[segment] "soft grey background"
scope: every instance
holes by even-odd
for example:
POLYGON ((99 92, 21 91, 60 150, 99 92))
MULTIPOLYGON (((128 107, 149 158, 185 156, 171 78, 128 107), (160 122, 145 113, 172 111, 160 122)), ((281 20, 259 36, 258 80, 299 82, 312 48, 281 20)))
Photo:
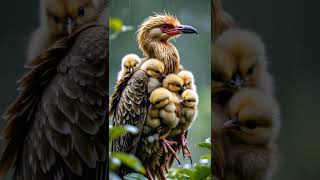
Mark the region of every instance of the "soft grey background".
POLYGON ((251 29, 259 33, 263 38, 267 46, 271 71, 275 76, 276 93, 280 103, 282 112, 282 128, 279 142, 281 158, 277 175, 272 179, 277 180, 303 180, 320 179, 320 152, 319 129, 320 123, 319 112, 320 91, 319 78, 320 74, 319 43, 319 1, 312 0, 306 1, 293 0, 289 1, 267 0, 262 1, 252 0, 244 0, 240 1, 230 0, 223 0, 224 8, 236 18, 243 26, 251 29))
POLYGON ((110 40, 109 55, 110 60, 109 73, 109 93, 112 93, 116 78, 121 65, 121 58, 128 53, 135 53, 142 57, 142 53, 138 48, 136 41, 136 34, 137 26, 142 23, 144 19, 153 14, 153 12, 163 12, 165 11, 178 17, 179 21, 183 24, 191 25, 199 30, 199 35, 182 35, 174 41, 171 41, 179 51, 182 65, 187 69, 191 70, 194 74, 200 98, 199 103, 200 111, 197 119, 190 131, 188 135, 189 145, 193 154, 193 159, 195 162, 199 160, 199 156, 205 153, 204 150, 194 145, 203 141, 210 136, 211 125, 210 114, 211 95, 210 90, 211 86, 210 85, 211 79, 210 75, 211 51, 211 17, 210 0, 204 0, 196 2, 192 0, 163 0, 159 1, 141 0, 112 0, 110 3, 110 16, 113 17, 119 18, 124 21, 125 24, 133 26, 134 31, 123 33, 115 40, 110 40))
MULTIPOLYGON (((0 17, 2 17, 0 28, 0 52, 1 56, 0 61, 0 83, 1 81, 0 89, 0 114, 2 115, 6 108, 9 104, 17 95, 16 87, 17 88, 16 82, 21 75, 23 74, 24 70, 23 66, 26 60, 26 50, 27 44, 29 40, 30 34, 37 26, 38 22, 38 2, 35 0, 22 1, 17 0, 13 0, 9 1, 5 1, 1 2, 1 6, 0 17)), ((4 125, 4 122, 2 118, 0 118, 0 130, 1 132, 4 125)), ((0 153, 2 150, 3 141, 1 137, 0 144, 0 153)), ((12 179, 8 177, 4 179, 12 179)))

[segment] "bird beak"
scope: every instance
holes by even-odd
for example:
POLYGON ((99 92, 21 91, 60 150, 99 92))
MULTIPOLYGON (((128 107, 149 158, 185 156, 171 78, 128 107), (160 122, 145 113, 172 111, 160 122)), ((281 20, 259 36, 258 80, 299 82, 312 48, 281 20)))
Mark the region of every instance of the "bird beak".
POLYGON ((76 22, 74 18, 70 17, 68 17, 66 22, 66 26, 65 24, 68 34, 70 35, 72 33, 76 26, 76 22))
POLYGON ((179 102, 179 103, 183 103, 184 101, 182 98, 179 102))
POLYGON ((192 26, 184 25, 177 25, 175 29, 181 34, 198 34, 197 30, 193 27, 192 26))
POLYGON ((231 85, 233 87, 237 89, 241 88, 241 87, 243 83, 244 82, 239 74, 238 75, 237 73, 233 79, 229 81, 229 85, 231 85))
POLYGON ((182 86, 179 91, 179 94, 182 94, 186 89, 186 87, 184 86, 182 86))
POLYGON ((133 72, 133 68, 129 68, 129 72, 132 73, 133 72))
POLYGON ((240 122, 238 118, 234 118, 236 119, 231 119, 226 121, 223 125, 223 129, 227 130, 238 129, 240 128, 240 122))
POLYGON ((178 25, 173 28, 168 30, 163 31, 170 36, 175 36, 181 34, 191 34, 195 33, 198 34, 197 30, 194 28, 190 26, 186 25, 178 25))
POLYGON ((162 72, 160 76, 159 76, 158 80, 162 82, 165 78, 167 76, 163 73, 162 72))

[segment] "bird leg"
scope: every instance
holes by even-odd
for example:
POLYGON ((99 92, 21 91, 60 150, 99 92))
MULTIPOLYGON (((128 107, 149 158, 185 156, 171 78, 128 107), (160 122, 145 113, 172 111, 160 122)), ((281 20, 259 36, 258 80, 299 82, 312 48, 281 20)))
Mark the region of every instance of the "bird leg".
POLYGON ((149 166, 146 166, 146 170, 148 179, 150 180, 154 180, 153 176, 149 168, 149 166))
MULTIPOLYGON (((158 171, 160 176, 161 180, 166 180, 165 174, 162 166, 161 166, 158 171)), ((164 165, 165 167, 166 170, 166 165, 164 165)), ((159 180, 160 180, 160 179, 159 178, 159 180)))
POLYGON ((176 152, 172 149, 171 145, 177 144, 177 142, 168 140, 166 139, 170 132, 171 131, 167 131, 169 132, 162 136, 160 138, 164 151, 165 162, 168 162, 169 158, 168 153, 169 155, 169 151, 173 154, 174 158, 178 161, 179 164, 181 164, 176 152))
POLYGON ((184 130, 181 134, 180 139, 181 137, 181 143, 182 147, 183 157, 187 156, 190 160, 192 165, 192 154, 188 146, 188 142, 185 136, 186 132, 184 130))

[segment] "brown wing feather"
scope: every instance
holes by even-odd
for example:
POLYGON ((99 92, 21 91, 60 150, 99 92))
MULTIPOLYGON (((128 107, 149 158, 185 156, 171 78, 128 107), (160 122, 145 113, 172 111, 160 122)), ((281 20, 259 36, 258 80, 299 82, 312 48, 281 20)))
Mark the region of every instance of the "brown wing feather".
POLYGON ((29 65, 30 71, 19 82, 21 92, 17 99, 8 109, 4 116, 7 123, 5 134, 7 144, 0 162, 0 172, 3 176, 15 162, 14 179, 94 179, 100 175, 95 174, 98 169, 102 173, 100 167, 106 160, 107 139, 106 130, 108 126, 105 117, 107 109, 107 89, 105 72, 108 54, 107 47, 107 32, 105 28, 94 25, 88 25, 70 37, 59 42, 49 50, 45 52, 29 65))
MULTIPOLYGON (((135 126, 139 129, 139 134, 135 135, 127 134, 118 138, 113 141, 112 146, 112 151, 117 152, 124 152, 134 154, 136 153, 136 150, 139 143, 141 133, 146 117, 147 111, 149 106, 148 99, 147 87, 148 77, 146 73, 141 70, 136 70, 133 74, 126 77, 116 85, 115 90, 110 99, 110 110, 109 115, 111 116, 113 125, 122 125, 129 124, 135 126)), ((125 168, 121 167, 118 174, 121 176, 125 175, 125 168)))

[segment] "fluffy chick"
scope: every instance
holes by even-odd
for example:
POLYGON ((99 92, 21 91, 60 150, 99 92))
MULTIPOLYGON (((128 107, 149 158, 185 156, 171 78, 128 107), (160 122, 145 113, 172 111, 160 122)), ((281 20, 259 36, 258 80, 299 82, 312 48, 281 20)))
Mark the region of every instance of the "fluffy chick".
POLYGON ((160 115, 160 109, 164 107, 170 103, 170 99, 172 99, 171 92, 164 88, 158 88, 151 93, 150 96, 149 100, 151 104, 151 106, 148 111, 146 122, 146 125, 154 129, 158 128, 161 124, 160 115))
POLYGON ((178 75, 183 81, 183 87, 186 89, 190 89, 194 91, 196 91, 196 87, 194 77, 192 73, 192 72, 185 70, 183 70, 179 72, 178 75))
POLYGON ((141 61, 139 57, 135 54, 128 54, 122 58, 121 69, 118 74, 118 78, 117 79, 118 81, 124 78, 126 75, 131 73, 138 68, 140 61, 141 61))
POLYGON ((163 87, 168 89, 173 95, 173 96, 175 103, 179 104, 181 97, 180 98, 181 93, 185 90, 185 87, 183 85, 183 80, 176 74, 170 74, 166 76, 162 83, 162 85, 163 87))
POLYGON ((173 136, 187 131, 192 125, 198 113, 197 104, 198 106, 198 95, 195 91, 188 89, 182 93, 180 103, 182 107, 181 110, 181 114, 178 126, 173 130, 172 135, 173 136))
POLYGON ((149 76, 148 83, 148 91, 149 95, 154 89, 161 87, 162 82, 161 84, 163 78, 165 77, 164 72, 164 68, 165 70, 164 64, 160 61, 156 59, 149 59, 142 64, 140 68, 145 71, 148 75, 149 76))
POLYGON ((106 3, 100 3, 106 0, 40 0, 40 25, 32 34, 31 39, 28 46, 27 54, 27 58, 28 62, 32 61, 36 57, 44 50, 50 47, 53 43, 62 38, 69 35, 78 27, 87 23, 94 22, 98 20, 100 11, 105 8, 100 5, 106 3))
POLYGON ((223 132, 225 140, 225 149, 227 162, 226 175, 226 180, 266 180, 271 178, 272 170, 276 161, 276 145, 273 143, 278 135, 280 124, 279 115, 279 111, 277 103, 274 99, 265 95, 259 91, 251 89, 244 89, 238 93, 230 100, 228 112, 229 120, 226 121, 223 126, 223 132))
POLYGON ((232 29, 223 33, 216 41, 213 47, 212 77, 213 100, 214 98, 215 104, 226 104, 235 92, 244 87, 247 87, 260 89, 267 94, 272 94, 272 79, 270 74, 268 73, 267 68, 266 52, 264 44, 258 35, 250 31, 239 29, 232 29))

